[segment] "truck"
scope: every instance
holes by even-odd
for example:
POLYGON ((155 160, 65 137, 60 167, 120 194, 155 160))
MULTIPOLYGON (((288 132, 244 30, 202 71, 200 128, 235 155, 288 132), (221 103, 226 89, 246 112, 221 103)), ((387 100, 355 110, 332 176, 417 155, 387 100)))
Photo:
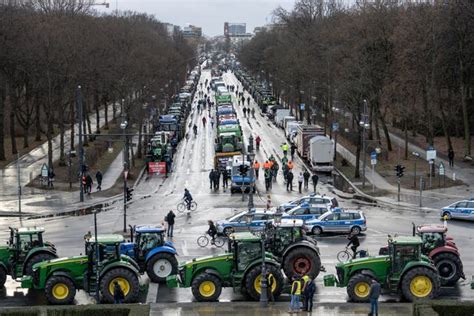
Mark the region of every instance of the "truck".
POLYGON ((294 116, 288 115, 290 116, 284 116, 283 118, 282 125, 280 127, 284 129, 282 130, 286 130, 286 127, 289 122, 296 121, 296 118, 294 116))
POLYGON ((313 170, 317 172, 329 172, 329 173, 333 171, 334 149, 334 141, 330 139, 326 136, 315 136, 309 140, 309 146, 308 159, 313 170))
POLYGON ((253 184, 255 183, 255 179, 252 167, 250 161, 244 160, 241 154, 240 155, 236 155, 232 157, 231 164, 231 190, 230 188, 231 193, 242 191, 242 187, 245 190, 243 191, 252 190, 255 192, 255 187, 253 184), (246 171, 245 177, 241 175, 240 167, 243 165, 248 167, 247 173, 246 171))
POLYGON ((310 147, 310 140, 315 136, 324 136, 324 129, 320 127, 312 125, 298 125, 297 128, 297 132, 295 141, 297 146, 297 151, 301 158, 306 159, 308 158, 308 154, 310 147))
POLYGON ((298 126, 302 124, 301 122, 297 121, 290 121, 289 123, 288 121, 285 130, 285 135, 288 141, 290 141, 290 143, 293 143, 297 132, 298 126))
POLYGON ((290 109, 277 109, 275 112, 274 120, 276 125, 279 127, 282 127, 284 122, 284 118, 290 116, 290 109))
POLYGON ((214 157, 214 169, 222 172, 224 170, 231 164, 230 162, 235 155, 239 155, 242 153, 239 151, 235 151, 233 152, 216 152, 215 156, 214 157))

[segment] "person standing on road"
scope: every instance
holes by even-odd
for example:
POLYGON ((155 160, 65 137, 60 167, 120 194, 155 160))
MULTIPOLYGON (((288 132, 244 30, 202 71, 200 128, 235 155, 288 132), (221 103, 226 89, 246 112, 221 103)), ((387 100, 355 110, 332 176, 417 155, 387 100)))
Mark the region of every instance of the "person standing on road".
POLYGON ((293 143, 291 146, 291 150, 290 148, 291 154, 291 159, 294 160, 294 156, 297 148, 295 144, 293 143))
POLYGON ((255 173, 256 179, 260 178, 259 177, 259 174, 260 164, 256 159, 253 166, 255 173))
POLYGON ((252 118, 256 119, 255 118, 255 110, 253 107, 251 110, 252 118))
POLYGON ((52 168, 50 168, 48 172, 48 188, 54 188, 53 181, 54 183, 55 174, 52 168))
POLYGON ((248 98, 247 96, 247 102, 249 106, 250 104, 250 99, 251 101, 250 95, 248 98))
POLYGON ((98 170, 95 176, 96 176, 97 186, 97 191, 101 191, 101 187, 103 176, 100 170, 98 170))
POLYGON ((306 292, 306 288, 308 284, 311 280, 311 279, 306 273, 302 278, 302 292, 303 306, 302 310, 305 311, 307 310, 307 301, 306 292))
POLYGON ((294 164, 292 160, 289 160, 291 161, 287 161, 289 162, 287 163, 289 171, 292 171, 293 167, 294 169, 294 164))
POLYGON ((210 189, 213 189, 214 185, 215 171, 216 170, 212 169, 209 174, 210 185, 210 189))
POLYGON ((298 177, 298 188, 300 195, 302 192, 302 187, 304 179, 303 173, 301 171, 298 177))
POLYGON ((212 129, 214 126, 214 118, 212 118, 210 119, 211 127, 212 129))
POLYGON ((230 176, 230 172, 227 168, 222 171, 223 185, 223 189, 225 193, 226 188, 228 188, 228 181, 230 176))
POLYGON ((114 304, 122 304, 124 299, 124 293, 121 287, 118 282, 119 281, 114 281, 114 290, 113 294, 114 300, 114 304))
POLYGON ((299 305, 301 292, 301 283, 300 278, 297 274, 292 277, 291 295, 290 308, 289 313, 296 313, 299 311, 300 307, 299 305))
POLYGON ((274 160, 272 167, 271 166, 273 178, 273 182, 276 182, 277 176, 279 169, 279 164, 275 161, 274 160))
POLYGON ((220 175, 220 171, 219 170, 215 170, 214 175, 214 190, 217 191, 219 190, 220 175))
POLYGON ((449 165, 452 169, 454 165, 454 152, 452 147, 450 145, 450 147, 448 151, 448 152, 449 165))
POLYGON ((306 168, 303 174, 304 180, 304 186, 305 190, 308 190, 308 186, 310 175, 309 171, 306 168))
POLYGON ((286 157, 287 156, 288 148, 289 147, 288 144, 284 143, 281 145, 281 148, 283 152, 284 157, 286 157))
POLYGON ((88 173, 86 177, 86 190, 89 195, 91 194, 92 190, 93 180, 89 173, 88 173))
POLYGON ((174 226, 175 220, 175 215, 173 211, 171 210, 170 210, 166 217, 166 221, 168 225, 167 233, 167 237, 173 237, 174 226))
POLYGON ((369 295, 371 306, 371 311, 368 315, 374 316, 378 316, 378 300, 380 295, 381 289, 381 285, 376 281, 378 280, 372 279, 372 283, 371 283, 369 295))
POLYGON ((274 284, 274 277, 272 274, 268 273, 267 276, 267 293, 268 303, 273 302, 271 303, 275 303, 275 300, 273 294, 272 288, 274 284))
POLYGON ((291 170, 289 170, 287 174, 287 191, 293 191, 293 185, 292 183, 294 175, 293 174, 291 170))
POLYGON ((314 193, 316 193, 317 184, 318 184, 319 177, 314 173, 312 176, 313 190, 314 193))
POLYGON ((265 182, 266 191, 270 191, 269 190, 271 186, 271 181, 272 177, 271 174, 271 170, 268 168, 264 170, 264 174, 265 182))
POLYGON ((306 311, 311 313, 312 312, 313 304, 313 298, 315 293, 316 287, 316 286, 313 279, 310 278, 310 279, 305 287, 305 293, 304 293, 307 304, 307 306, 306 311))
POLYGON ((207 126, 206 125, 207 121, 205 116, 204 115, 202 119, 203 127, 207 126))
POLYGON ((256 146, 256 150, 258 151, 260 147, 261 139, 259 135, 257 135, 256 139, 255 137, 256 146))
POLYGON ((282 168, 285 184, 287 181, 287 177, 289 169, 288 168, 287 164, 282 162, 283 164, 282 168))

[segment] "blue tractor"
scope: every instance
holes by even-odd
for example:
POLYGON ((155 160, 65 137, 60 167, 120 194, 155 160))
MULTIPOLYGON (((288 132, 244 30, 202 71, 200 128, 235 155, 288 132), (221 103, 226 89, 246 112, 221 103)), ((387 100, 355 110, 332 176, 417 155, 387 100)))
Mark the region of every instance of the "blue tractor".
POLYGON ((152 282, 159 283, 165 283, 167 276, 177 274, 178 271, 177 252, 172 242, 166 241, 164 235, 165 229, 160 226, 130 226, 130 242, 121 243, 120 248, 120 253, 128 256, 134 259, 140 267, 140 273, 147 273, 152 282))

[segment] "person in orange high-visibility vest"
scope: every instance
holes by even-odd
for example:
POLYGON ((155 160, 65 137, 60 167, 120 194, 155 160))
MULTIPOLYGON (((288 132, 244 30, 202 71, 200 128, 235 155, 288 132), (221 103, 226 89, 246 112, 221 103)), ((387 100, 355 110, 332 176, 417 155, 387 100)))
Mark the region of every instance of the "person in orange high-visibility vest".
POLYGON ((259 178, 259 174, 260 164, 256 159, 253 166, 253 167, 255 171, 256 180, 257 179, 259 178))
POLYGON ((271 166, 269 161, 267 161, 269 160, 265 161, 264 166, 263 166, 265 170, 271 169, 270 168, 271 166))
POLYGON ((292 170, 294 166, 293 162, 290 160, 287 165, 289 170, 292 170))

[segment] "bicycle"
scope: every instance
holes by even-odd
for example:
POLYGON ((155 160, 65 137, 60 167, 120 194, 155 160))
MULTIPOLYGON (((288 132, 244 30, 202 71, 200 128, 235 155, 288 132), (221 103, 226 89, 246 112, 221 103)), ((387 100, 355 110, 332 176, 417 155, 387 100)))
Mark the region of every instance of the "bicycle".
MULTIPOLYGON (((350 252, 348 247, 346 247, 345 250, 340 251, 337 255, 337 258, 339 262, 343 262, 347 261, 352 258, 353 258, 353 254, 354 253, 350 252)), ((355 258, 359 257, 360 258, 366 257, 369 255, 367 250, 360 250, 356 252, 356 254, 355 258)))
MULTIPOLYGON (((177 210, 179 213, 183 213, 184 211, 188 209, 188 205, 187 202, 183 200, 179 203, 177 205, 177 210)), ((197 208, 197 204, 193 199, 190 204, 190 211, 195 211, 197 208)))
POLYGON ((197 240, 197 244, 201 247, 206 247, 209 243, 211 240, 211 244, 215 245, 217 247, 221 248, 225 243, 225 239, 221 236, 216 236, 213 243, 212 241, 213 240, 209 238, 207 232, 205 232, 204 235, 199 236, 197 240))

